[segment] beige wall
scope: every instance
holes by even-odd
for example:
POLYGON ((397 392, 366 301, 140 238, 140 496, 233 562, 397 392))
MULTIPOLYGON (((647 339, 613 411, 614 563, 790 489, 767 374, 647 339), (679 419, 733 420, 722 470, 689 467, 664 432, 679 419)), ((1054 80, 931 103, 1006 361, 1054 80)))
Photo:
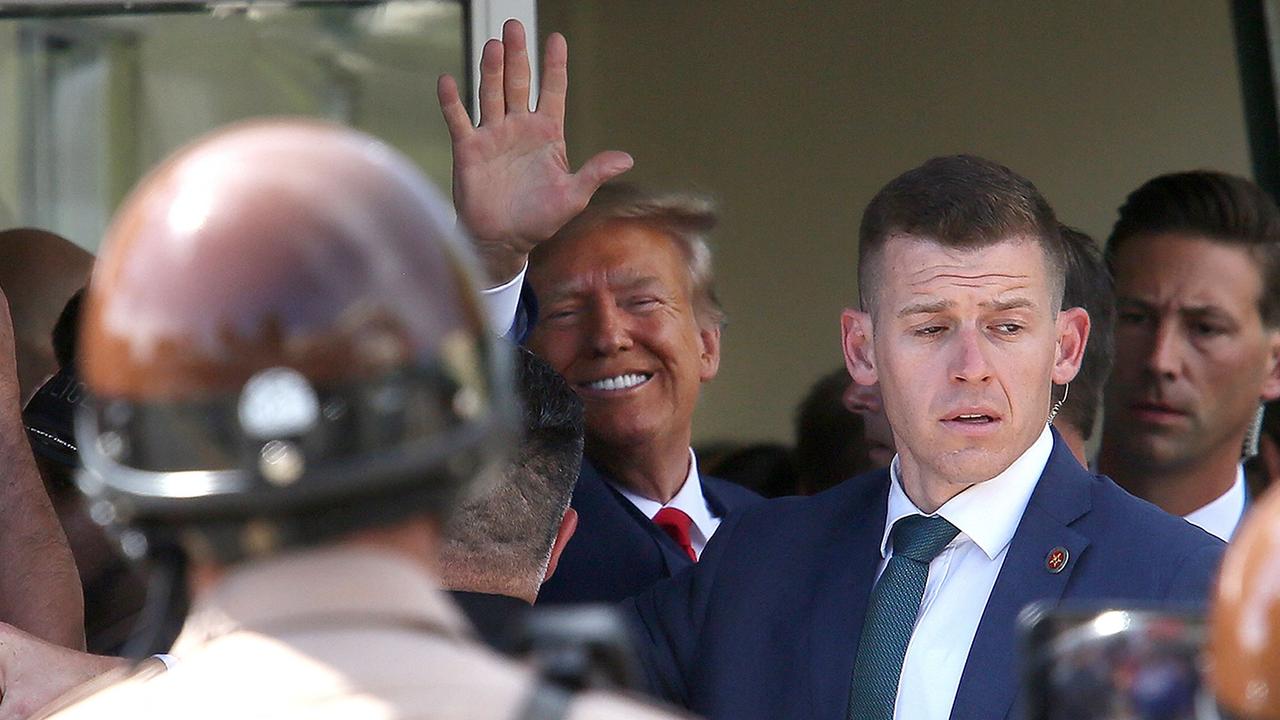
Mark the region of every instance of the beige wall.
POLYGON ((1249 163, 1227 3, 1196 0, 1092 3, 958 2, 718 2, 541 0, 539 30, 565 32, 570 46, 569 148, 574 163, 605 147, 626 149, 637 158, 633 179, 651 185, 691 188, 713 193, 722 200, 723 222, 715 237, 721 296, 731 314, 720 375, 705 391, 694 439, 790 439, 792 410, 813 379, 839 364, 838 315, 856 296, 855 247, 860 210, 886 180, 933 155, 967 151, 1000 160, 1030 177, 1052 201, 1063 220, 1104 238, 1121 199, 1144 179, 1163 171, 1206 166, 1246 174, 1249 163))

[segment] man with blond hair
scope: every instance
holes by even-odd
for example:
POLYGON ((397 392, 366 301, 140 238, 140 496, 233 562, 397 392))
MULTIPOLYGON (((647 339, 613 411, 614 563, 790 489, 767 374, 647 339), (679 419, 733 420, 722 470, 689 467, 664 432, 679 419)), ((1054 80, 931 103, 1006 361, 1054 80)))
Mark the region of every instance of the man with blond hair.
POLYGON ((523 27, 511 20, 499 48, 491 45, 481 63, 480 123, 473 126, 452 79, 442 77, 438 93, 453 143, 455 207, 472 236, 493 285, 488 298, 498 328, 510 327, 522 283, 529 283, 540 307, 526 344, 563 375, 584 402, 586 423, 585 462, 571 503, 580 516, 576 535, 566 547, 558 569, 539 594, 539 602, 613 602, 628 597, 693 564, 726 515, 758 497, 730 483, 701 475, 690 447, 693 414, 702 384, 714 378, 719 368, 722 310, 715 298, 706 235, 716 220, 710 201, 689 195, 648 193, 627 185, 602 185, 631 167, 631 157, 618 151, 596 154, 576 173, 568 174, 563 141, 564 85, 544 79, 536 112, 528 110, 529 68, 523 27))

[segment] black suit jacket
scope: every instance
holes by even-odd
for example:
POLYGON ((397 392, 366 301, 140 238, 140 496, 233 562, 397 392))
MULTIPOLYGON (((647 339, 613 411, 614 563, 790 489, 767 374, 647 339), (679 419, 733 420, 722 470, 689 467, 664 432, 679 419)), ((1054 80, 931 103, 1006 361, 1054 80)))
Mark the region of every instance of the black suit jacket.
MULTIPOLYGON (((606 481, 603 475, 585 458, 570 504, 579 515, 577 530, 563 551, 556 572, 543 586, 538 597, 538 604, 553 604, 595 602, 615 603, 639 593, 656 582, 694 564, 676 543, 606 481)), ((703 475, 701 479, 704 496, 716 517, 725 518, 737 510, 763 500, 751 491, 728 481, 703 475)))

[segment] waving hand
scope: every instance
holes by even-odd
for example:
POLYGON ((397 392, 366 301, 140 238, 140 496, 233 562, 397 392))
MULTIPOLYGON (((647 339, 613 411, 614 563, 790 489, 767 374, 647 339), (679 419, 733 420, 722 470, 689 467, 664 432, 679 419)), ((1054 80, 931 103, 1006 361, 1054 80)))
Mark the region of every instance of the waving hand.
POLYGON ((529 111, 531 76, 524 28, 518 20, 507 20, 501 41, 492 38, 484 45, 480 67, 479 124, 474 126, 461 100, 456 82, 447 74, 438 81, 438 98, 452 140, 454 201, 460 220, 474 237, 478 251, 494 283, 502 283, 516 276, 531 250, 583 210, 600 185, 631 168, 633 161, 628 154, 616 151, 601 152, 586 162, 575 174, 569 166, 564 137, 565 100, 567 88, 567 45, 562 35, 553 33, 546 42, 542 81, 536 110, 529 111))

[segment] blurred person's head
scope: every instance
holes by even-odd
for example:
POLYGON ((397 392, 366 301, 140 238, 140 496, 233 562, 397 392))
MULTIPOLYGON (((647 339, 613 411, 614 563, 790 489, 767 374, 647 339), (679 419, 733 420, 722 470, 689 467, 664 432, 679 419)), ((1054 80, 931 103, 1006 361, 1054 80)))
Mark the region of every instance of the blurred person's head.
POLYGON ((802 494, 814 494, 875 467, 870 458, 863 417, 849 409, 845 403, 845 396, 852 383, 847 370, 842 367, 820 378, 810 389, 798 407, 795 418, 796 437, 794 455, 797 489, 802 494))
POLYGON ((99 654, 118 654, 128 638, 145 597, 146 580, 139 565, 126 559, 102 526, 93 519, 84 497, 75 487, 74 476, 81 466, 74 431, 74 417, 85 397, 85 388, 75 370, 79 317, 83 291, 77 291, 66 304, 53 327, 52 342, 59 368, 54 375, 35 391, 23 408, 23 421, 36 464, 73 554, 83 590, 84 599, 86 650, 99 654))
POLYGON ((230 126, 184 147, 148 175, 124 202, 109 228, 83 303, 78 366, 89 395, 76 427, 84 490, 114 510, 127 551, 190 558, 195 593, 217 582, 226 565, 305 547, 352 543, 398 552, 428 571, 436 565, 441 527, 461 496, 498 468, 516 423, 507 353, 485 324, 472 265, 448 205, 406 157, 363 133, 315 120, 266 120, 230 126))
POLYGON ((1113 332, 1115 315, 1114 292, 1111 277, 1102 257, 1102 251, 1089 235, 1064 225, 1061 229, 1067 260, 1066 281, 1062 307, 1082 307, 1088 312, 1091 327, 1080 370, 1067 388, 1055 391, 1055 400, 1064 400, 1053 422, 1082 465, 1089 466, 1084 445, 1093 437, 1107 377, 1110 373, 1114 352, 1113 332))
POLYGON ((896 452, 893 433, 884 410, 883 401, 878 384, 863 385, 856 382, 850 382, 846 388, 842 397, 844 406, 849 410, 859 415, 863 420, 865 441, 867 445, 868 460, 872 468, 889 467, 896 452))
POLYGON ((560 375, 534 354, 517 349, 516 386, 523 405, 524 434, 514 454, 503 467, 500 478, 486 491, 465 500, 446 525, 440 560, 441 583, 444 588, 511 596, 533 603, 543 581, 553 573, 560 554, 576 527, 576 512, 568 505, 580 470, 583 442, 582 404, 560 375))
POLYGON ((0 232, 0 283, 8 300, 13 322, 21 397, 24 403, 47 378, 58 370, 59 366, 50 343, 50 333, 66 302, 87 280, 93 261, 92 254, 57 234, 35 228, 18 228, 0 232))
POLYGON ((864 214, 860 232, 859 279, 863 311, 846 310, 842 319, 846 359, 852 378, 862 384, 879 383, 909 495, 918 481, 916 501, 937 506, 971 484, 995 477, 1031 446, 1047 425, 1052 385, 1068 383, 1077 372, 1090 323, 1083 309, 1061 310, 1066 263, 1057 221, 1048 203, 1029 181, 997 163, 969 156, 935 158, 893 180, 874 197, 864 214))
POLYGON ((1107 391, 1102 468, 1131 490, 1178 514, 1187 514, 1226 491, 1241 455, 1244 438, 1260 402, 1280 398, 1280 211, 1265 191, 1246 179, 1215 172, 1199 171, 1164 175, 1150 180, 1127 197, 1108 241, 1106 258, 1114 278, 1117 301, 1115 368, 1107 391), (1182 478, 1177 491, 1157 487, 1182 478))
POLYGON ((693 414, 702 384, 715 376, 719 367, 720 333, 725 316, 715 295, 710 252, 705 237, 717 220, 712 205, 706 199, 680 194, 652 194, 624 184, 612 184, 598 191, 586 209, 531 255, 528 279, 539 300, 539 317, 528 345, 565 377, 584 402, 588 455, 625 456, 637 448, 664 447, 680 453, 689 445, 693 414))
POLYGON ((798 494, 797 478, 792 449, 778 443, 761 442, 747 444, 713 445, 704 450, 700 447, 698 452, 700 472, 738 484, 768 498, 787 496, 798 494))

